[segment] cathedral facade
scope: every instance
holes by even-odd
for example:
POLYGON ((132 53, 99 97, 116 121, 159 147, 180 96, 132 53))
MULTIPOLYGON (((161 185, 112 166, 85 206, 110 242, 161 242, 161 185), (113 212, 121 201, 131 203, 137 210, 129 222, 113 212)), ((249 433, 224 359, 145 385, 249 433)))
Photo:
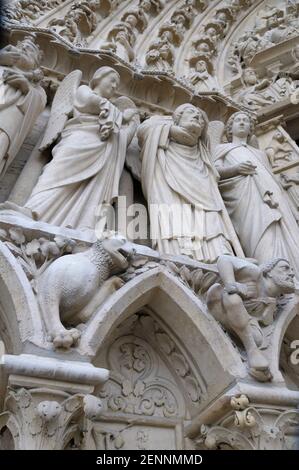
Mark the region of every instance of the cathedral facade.
POLYGON ((0 449, 89 450, 278 450, 299 449, 299 0, 6 0, 1 11, 0 102, 0 449))

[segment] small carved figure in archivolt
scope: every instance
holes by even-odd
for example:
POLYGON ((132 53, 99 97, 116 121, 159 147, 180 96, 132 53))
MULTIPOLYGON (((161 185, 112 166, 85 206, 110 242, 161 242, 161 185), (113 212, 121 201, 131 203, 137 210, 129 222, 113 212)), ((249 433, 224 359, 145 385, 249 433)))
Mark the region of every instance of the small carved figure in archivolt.
POLYGON ((294 149, 290 142, 286 137, 281 131, 277 130, 273 136, 271 141, 269 145, 265 150, 269 160, 272 168, 276 168, 284 164, 284 165, 296 159, 296 157, 294 154, 294 149))

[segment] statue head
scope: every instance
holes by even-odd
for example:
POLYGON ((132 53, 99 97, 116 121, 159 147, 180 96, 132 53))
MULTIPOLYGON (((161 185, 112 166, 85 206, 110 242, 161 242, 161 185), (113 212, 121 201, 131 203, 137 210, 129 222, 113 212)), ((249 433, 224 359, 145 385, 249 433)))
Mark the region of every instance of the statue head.
POLYGON ((190 103, 186 103, 181 105, 176 108, 173 114, 173 118, 174 124, 179 126, 183 128, 187 131, 198 137, 202 137, 205 142, 207 138, 208 118, 205 112, 190 103))
POLYGON ((281 131, 277 130, 274 135, 274 137, 279 143, 283 143, 285 140, 285 138, 281 131))
POLYGON ((258 81, 258 78, 254 69, 252 68, 245 68, 243 72, 243 78, 242 76, 245 85, 256 85, 258 81))
POLYGON ((104 98, 110 99, 114 94, 119 85, 120 81, 120 76, 117 71, 112 68, 107 66, 103 66, 96 70, 90 82, 90 87, 94 90, 101 96, 104 98))
POLYGON ((129 25, 133 28, 134 28, 137 26, 138 22, 138 18, 136 15, 136 13, 131 12, 127 12, 129 13, 124 14, 122 18, 122 22, 123 21, 129 25))
POLYGON ((196 64, 195 68, 197 72, 206 72, 207 70, 207 65, 205 61, 203 60, 199 60, 196 64))
POLYGON ((168 42, 163 42, 159 48, 160 56, 161 58, 166 60, 170 60, 173 58, 172 53, 171 46, 168 42))
POLYGON ((247 139, 252 136, 255 126, 255 122, 253 118, 247 112, 240 111, 233 114, 228 120, 226 126, 226 135, 229 142, 232 142, 234 136, 242 138, 246 137, 247 139))
POLYGON ((152 3, 151 5, 151 0, 139 0, 139 5, 145 12, 149 12, 151 9, 152 3))
POLYGON ((206 42, 200 42, 198 45, 197 43, 196 50, 199 52, 205 55, 206 54, 210 54, 211 52, 209 44, 206 42))
POLYGON ((293 293, 295 288, 294 279, 294 271, 290 265, 289 261, 283 258, 277 258, 261 265, 262 274, 266 282, 268 287, 269 295, 276 293, 275 297, 283 294, 288 294, 293 293))
POLYGON ((208 36, 213 39, 216 39, 218 35, 217 30, 216 31, 215 27, 211 26, 207 28, 206 31, 205 31, 208 36))
POLYGON ((185 16, 180 12, 178 12, 172 15, 172 20, 175 24, 179 25, 184 26, 186 21, 185 16))
POLYGON ((226 13, 224 11, 218 10, 220 11, 217 11, 215 16, 217 20, 224 24, 226 24, 226 23, 228 19, 226 13))

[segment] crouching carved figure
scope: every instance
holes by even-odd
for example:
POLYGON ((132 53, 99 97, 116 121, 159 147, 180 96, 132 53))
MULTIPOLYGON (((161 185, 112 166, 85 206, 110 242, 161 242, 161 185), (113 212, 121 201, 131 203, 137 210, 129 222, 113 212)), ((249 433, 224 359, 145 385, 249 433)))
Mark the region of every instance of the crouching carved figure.
POLYGON ((122 286, 122 280, 115 275, 125 271, 129 265, 124 252, 120 252, 122 246, 126 243, 126 239, 114 237, 96 241, 90 248, 83 252, 63 256, 54 261, 40 277, 38 288, 38 299, 41 310, 50 338, 55 348, 63 348, 68 349, 76 344, 80 336, 80 331, 76 328, 66 329, 63 324, 75 326, 86 321, 99 306, 116 290, 122 286))
POLYGON ((222 284, 214 284, 209 290, 207 296, 208 308, 215 318, 228 330, 236 334, 242 342, 246 351, 251 375, 260 381, 267 381, 272 379, 268 361, 259 348, 263 341, 262 327, 272 324, 277 308, 277 298, 284 294, 294 293, 295 288, 293 271, 288 261, 282 258, 278 258, 258 266, 254 260, 236 258, 228 255, 223 255, 218 258, 217 264, 222 284))

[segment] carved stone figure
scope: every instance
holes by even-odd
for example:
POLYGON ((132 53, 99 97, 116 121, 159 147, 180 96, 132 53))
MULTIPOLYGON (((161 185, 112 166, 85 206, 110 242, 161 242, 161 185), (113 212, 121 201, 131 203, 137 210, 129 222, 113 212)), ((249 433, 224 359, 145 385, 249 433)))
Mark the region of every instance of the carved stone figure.
POLYGON ((243 77, 242 77, 244 88, 242 91, 237 94, 238 101, 248 107, 250 110, 255 111, 259 110, 262 106, 268 106, 292 94, 297 89, 297 83, 292 81, 291 77, 286 74, 278 75, 270 80, 267 78, 259 79, 254 69, 250 68, 246 68, 243 72, 243 77))
POLYGON ((265 150, 272 168, 276 168, 284 164, 286 164, 296 159, 294 153, 294 149, 286 137, 282 132, 278 130, 275 133, 269 145, 265 150))
POLYGON ((119 75, 115 70, 109 67, 101 67, 95 73, 89 85, 78 86, 81 79, 81 71, 74 71, 64 81, 57 92, 47 130, 41 148, 45 148, 50 145, 61 135, 59 142, 52 150, 53 159, 46 166, 25 206, 31 210, 38 219, 54 224, 94 230, 96 223, 96 211, 101 204, 110 203, 118 196, 119 181, 124 165, 126 149, 132 138, 137 126, 136 108, 133 109, 134 103, 129 100, 125 101, 131 109, 127 109, 122 112, 110 101, 119 85, 119 75))
POLYGON ((233 9, 232 9, 228 7, 224 7, 217 10, 215 16, 214 20, 220 27, 223 35, 225 35, 228 30, 229 26, 233 19, 233 9))
POLYGON ((257 76, 255 70, 251 68, 246 68, 243 73, 243 80, 245 89, 240 92, 237 97, 238 101, 246 106, 253 111, 259 110, 262 106, 268 106, 276 101, 273 95, 269 90, 271 83, 268 79, 259 80, 257 76))
POLYGON ((40 84, 43 75, 40 69, 41 52, 37 44, 35 44, 33 36, 26 36, 23 41, 19 41, 16 45, 9 45, 3 48, 0 54, 0 89, 1 93, 0 104, 0 175, 3 175, 17 154, 25 139, 32 128, 38 116, 44 110, 46 103, 46 95, 40 84))
POLYGON ((146 13, 149 13, 153 11, 156 13, 158 13, 162 10, 164 5, 163 4, 161 1, 162 0, 139 0, 139 7, 143 9, 146 13))
POLYGON ((210 288, 207 295, 207 302, 210 311, 224 326, 233 332, 241 339, 246 351, 251 374, 260 381, 271 380, 268 360, 259 349, 263 341, 263 335, 261 326, 266 326, 272 323, 276 312, 276 299, 284 294, 294 293, 294 273, 288 261, 279 257, 260 266, 249 260, 225 255, 219 257, 217 263, 222 285, 217 283, 210 288))
POLYGON ((20 0, 15 2, 10 6, 5 6, 3 10, 4 15, 10 22, 13 21, 14 22, 19 21, 27 23, 31 22, 37 19, 45 14, 45 12, 55 8, 66 0, 20 0))
POLYGON ((190 82, 194 85, 196 92, 209 91, 216 91, 220 88, 218 83, 215 77, 211 73, 211 67, 209 62, 199 58, 195 65, 195 71, 190 74, 189 77, 190 82))
POLYGON ((202 56, 208 59, 210 59, 215 51, 215 45, 212 41, 210 37, 206 36, 202 36, 192 42, 195 50, 195 53, 200 56, 202 56))
POLYGON ((100 5, 100 0, 85 1, 81 0, 73 3, 66 15, 62 18, 53 18, 49 23, 49 27, 61 36, 76 45, 82 47, 87 45, 86 37, 92 33, 96 27, 98 22, 98 18, 96 14, 96 10, 100 5))
POLYGON ((71 7, 70 13, 74 12, 77 13, 80 19, 80 23, 84 21, 84 28, 87 32, 89 34, 96 28, 97 24, 97 17, 95 12, 97 8, 100 4, 99 0, 83 1, 82 0, 74 3, 71 7))
POLYGON ((189 5, 183 5, 183 6, 176 10, 173 14, 171 18, 171 22, 176 25, 176 27, 181 34, 184 34, 189 27, 193 19, 194 15, 193 7, 189 5))
POLYGON ((149 68, 159 71, 171 71, 174 61, 175 54, 174 53, 174 49, 169 41, 166 39, 159 38, 159 39, 150 45, 149 50, 146 55, 146 62, 149 68))
POLYGON ((104 44, 101 48, 110 49, 123 59, 129 62, 133 60, 135 56, 134 52, 133 47, 136 41, 136 35, 134 29, 137 24, 137 20, 135 16, 131 15, 126 22, 121 22, 115 25, 111 31, 108 36, 108 41, 112 41, 104 44))
POLYGON ((258 30, 265 30, 270 29, 279 25, 284 14, 283 10, 281 10, 278 8, 269 4, 266 4, 264 9, 260 10, 257 16, 255 24, 255 28, 258 30))
POLYGON ((66 329, 63 324, 77 325, 88 320, 95 310, 110 295, 122 285, 122 281, 117 277, 110 277, 125 270, 128 266, 127 258, 120 251, 126 240, 122 238, 110 238, 94 243, 91 248, 82 253, 66 255, 55 260, 40 277, 38 289, 38 298, 43 317, 49 334, 55 348, 69 348, 75 345, 80 336, 80 332, 77 328, 66 329))
POLYGON ((49 25, 51 29, 70 42, 80 47, 86 46, 86 40, 83 36, 80 30, 79 26, 83 17, 87 18, 81 10, 75 9, 71 9, 69 13, 63 18, 55 18, 50 21, 49 25))
POLYGON ((207 135, 208 121, 204 112, 189 103, 177 107, 172 117, 153 117, 146 121, 139 127, 138 134, 142 155, 142 187, 149 206, 153 245, 162 253, 171 254, 186 254, 198 260, 209 262, 214 262, 221 253, 242 253, 236 238, 217 188, 218 175, 211 163, 207 142, 207 135), (169 220, 169 214, 170 210, 174 211, 170 216, 174 218, 169 220), (159 215, 154 213, 155 208, 160 211, 159 215))
POLYGON ((259 150, 251 145, 248 141, 254 130, 254 123, 251 116, 243 112, 237 112, 231 116, 226 125, 226 132, 229 143, 219 145, 215 148, 214 157, 215 164, 220 176, 219 187, 225 204, 246 256, 252 257, 261 262, 280 257, 288 259, 294 268, 297 275, 299 274, 299 251, 298 244, 299 230, 295 219, 280 187, 271 171, 265 152, 259 150))
POLYGON ((298 4, 289 6, 284 10, 272 5, 265 5, 264 9, 259 11, 255 21, 255 25, 250 31, 245 31, 233 45, 232 52, 229 61, 236 73, 240 72, 242 66, 249 65, 251 60, 257 53, 266 49, 275 47, 278 44, 298 36, 299 32, 298 4))

